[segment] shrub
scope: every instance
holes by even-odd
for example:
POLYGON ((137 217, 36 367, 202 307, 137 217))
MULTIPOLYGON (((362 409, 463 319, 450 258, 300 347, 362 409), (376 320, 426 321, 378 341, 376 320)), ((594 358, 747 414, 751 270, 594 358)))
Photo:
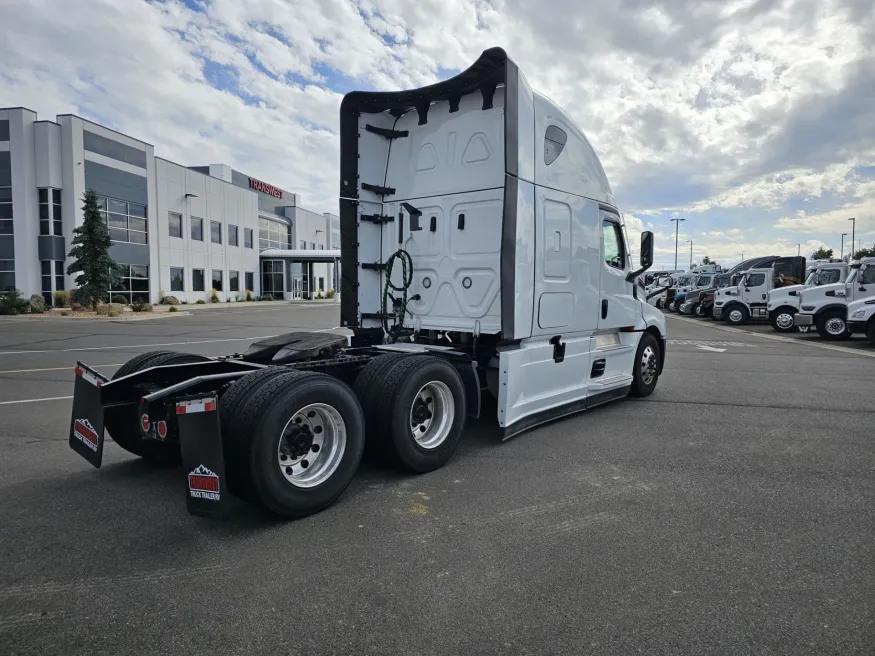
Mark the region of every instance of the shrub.
POLYGON ((169 312, 179 312, 178 307, 174 306, 172 306, 169 308, 169 312))
POLYGON ((200 299, 195 303, 198 304, 205 304, 205 300, 204 299, 200 299))
POLYGON ((334 297, 336 293, 334 289, 330 287, 327 291, 326 296, 328 298, 334 298, 334 297))
POLYGON ((174 306, 181 304, 178 298, 174 296, 164 296, 162 299, 162 304, 174 306))
POLYGON ((135 312, 152 312, 152 305, 147 301, 145 301, 137 298, 131 305, 132 310, 135 312))
POLYGON ((71 308, 74 312, 78 312, 85 311, 85 309, 81 303, 77 302, 72 302, 71 304, 71 308))
POLYGON ((226 300, 226 303, 230 303, 232 302, 230 297, 229 296, 226 300))
POLYGON ((22 297, 21 293, 18 289, 0 294, 0 315, 16 315, 26 313, 30 310, 30 302, 22 297))
POLYGON ((122 312, 122 311, 116 308, 112 307, 108 310, 107 315, 108 317, 113 318, 121 316, 122 312))
POLYGON ((218 297, 217 291, 215 289, 211 289, 210 296, 210 302, 213 303, 219 303, 220 301, 218 297))
POLYGON ((124 308, 124 304, 114 303, 108 304, 102 304, 97 307, 97 312, 98 316, 119 316, 123 312, 124 308))
POLYGON ((54 292, 54 299, 56 307, 68 307, 70 302, 70 292, 63 290, 59 290, 54 292))
POLYGON ((117 304, 126 305, 130 302, 128 300, 125 296, 118 294, 111 296, 111 302, 117 304))
POLYGON ((184 300, 180 302, 182 303, 180 304, 184 305, 188 304, 188 301, 186 300, 184 300))
POLYGON ((29 305, 30 307, 30 312, 36 314, 43 314, 46 310, 46 303, 45 298, 41 295, 35 294, 30 297, 29 305))
POLYGON ((65 317, 70 316, 70 311, 62 311, 60 314, 65 317))
POLYGON ((264 294, 261 298, 262 301, 273 301, 275 300, 272 294, 268 293, 269 294, 264 294))
POLYGON ((251 290, 247 290, 246 293, 246 301, 253 301, 253 297, 252 292, 251 290))

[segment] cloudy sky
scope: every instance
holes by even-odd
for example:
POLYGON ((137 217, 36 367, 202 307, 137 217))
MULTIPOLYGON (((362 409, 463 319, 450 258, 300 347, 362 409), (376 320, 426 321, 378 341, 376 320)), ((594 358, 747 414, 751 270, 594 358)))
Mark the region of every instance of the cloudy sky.
POLYGON ((587 133, 601 157, 632 234, 645 227, 657 234, 657 264, 674 265, 673 216, 686 219, 681 225, 681 262, 688 261, 690 239, 696 261, 706 254, 725 265, 752 255, 809 253, 821 243, 839 250, 841 233, 852 231, 848 217, 856 217, 857 235, 867 247, 875 243, 875 3, 868 0, 556 0, 5 0, 0 3, 0 106, 27 106, 46 118, 71 111, 155 144, 157 155, 188 165, 223 162, 302 195, 303 206, 319 212, 338 210, 338 110, 343 93, 355 89, 391 90, 426 85, 469 66, 486 47, 504 46, 535 88, 560 103, 587 133))

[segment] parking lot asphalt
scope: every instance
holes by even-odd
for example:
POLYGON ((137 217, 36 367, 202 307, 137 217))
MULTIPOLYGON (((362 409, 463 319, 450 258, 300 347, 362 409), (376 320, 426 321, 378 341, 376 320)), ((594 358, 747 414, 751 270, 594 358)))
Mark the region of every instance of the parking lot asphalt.
POLYGON ((537 428, 501 444, 486 405, 484 418, 471 424, 454 459, 441 470, 418 477, 365 466, 339 503, 314 517, 284 523, 240 502, 225 523, 186 514, 183 471, 152 468, 108 442, 102 468, 96 471, 67 447, 70 399, 75 360, 101 365, 105 375, 135 354, 159 347, 213 355, 244 350, 249 338, 300 329, 329 330, 337 326, 337 307, 225 310, 144 322, 0 320, 0 447, 4 456, 0 479, 0 654, 222 653, 347 654, 577 654, 684 653, 778 654, 871 653, 875 640, 875 451, 872 440, 874 366, 863 351, 818 349, 802 340, 776 340, 669 317, 669 355, 656 392, 649 399, 621 401, 537 428))

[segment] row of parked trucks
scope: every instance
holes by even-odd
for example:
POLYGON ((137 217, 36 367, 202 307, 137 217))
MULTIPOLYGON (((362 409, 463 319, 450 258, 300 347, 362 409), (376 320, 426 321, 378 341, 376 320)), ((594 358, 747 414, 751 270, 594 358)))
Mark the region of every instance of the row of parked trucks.
POLYGON ((667 311, 724 321, 731 325, 741 325, 753 321, 768 321, 777 333, 807 332, 813 329, 825 340, 845 340, 853 334, 864 334, 875 345, 875 258, 868 257, 857 260, 810 260, 804 257, 767 256, 745 260, 729 270, 723 270, 715 264, 683 271, 649 272, 644 281, 648 302, 667 311))

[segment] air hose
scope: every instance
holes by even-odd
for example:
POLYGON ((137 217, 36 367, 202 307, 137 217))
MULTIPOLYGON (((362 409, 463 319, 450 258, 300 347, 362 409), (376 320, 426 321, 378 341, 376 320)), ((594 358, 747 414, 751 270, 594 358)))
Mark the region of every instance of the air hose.
MULTIPOLYGON (((382 300, 382 319, 384 332, 389 343, 395 342, 398 338, 404 334, 404 323, 405 315, 412 314, 407 310, 408 299, 407 292, 412 283, 413 275, 413 264, 410 254, 401 247, 387 259, 385 270, 385 285, 382 300), (396 260, 400 260, 402 268, 402 279, 400 285, 392 283, 392 273, 396 260), (400 299, 393 296, 392 291, 400 293, 400 299), (390 300, 392 305, 390 313, 389 304, 390 300)), ((419 300, 419 294, 413 296, 408 300, 419 300)))

